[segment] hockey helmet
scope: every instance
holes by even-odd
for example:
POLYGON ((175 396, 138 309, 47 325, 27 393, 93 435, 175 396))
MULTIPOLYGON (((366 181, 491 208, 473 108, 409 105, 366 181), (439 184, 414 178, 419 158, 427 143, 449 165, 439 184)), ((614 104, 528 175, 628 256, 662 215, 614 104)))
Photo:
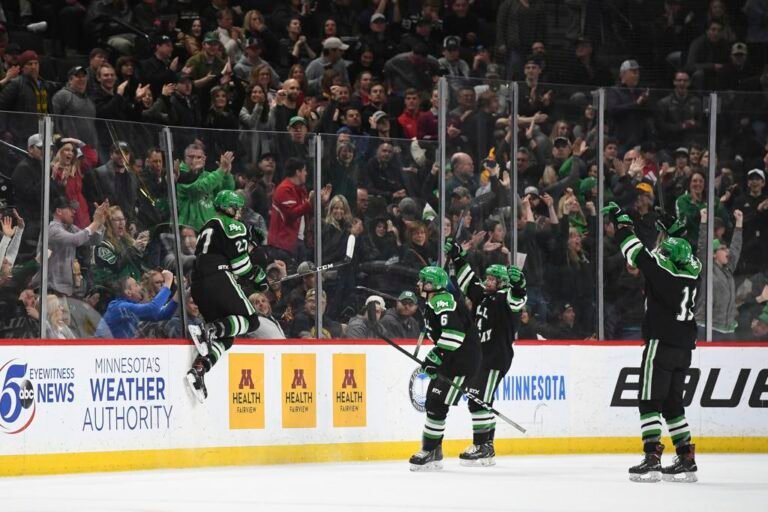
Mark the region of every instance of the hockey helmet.
POLYGON ((662 242, 661 247, 661 253, 667 257, 671 261, 677 265, 686 265, 693 259, 693 253, 689 242, 685 239, 677 237, 669 237, 662 242))
POLYGON ((425 266, 419 272, 419 281, 422 283, 430 283, 435 291, 445 289, 448 283, 448 276, 446 272, 443 268, 436 266, 425 266))
POLYGON ((213 201, 214 207, 219 210, 224 210, 228 208, 232 208, 239 209, 243 207, 245 203, 244 198, 239 194, 231 190, 223 190, 218 192, 213 201))
POLYGON ((486 268, 485 272, 485 276, 491 276, 497 279, 501 284, 500 288, 506 287, 510 285, 509 277, 507 268, 503 265, 499 264, 492 264, 486 268))

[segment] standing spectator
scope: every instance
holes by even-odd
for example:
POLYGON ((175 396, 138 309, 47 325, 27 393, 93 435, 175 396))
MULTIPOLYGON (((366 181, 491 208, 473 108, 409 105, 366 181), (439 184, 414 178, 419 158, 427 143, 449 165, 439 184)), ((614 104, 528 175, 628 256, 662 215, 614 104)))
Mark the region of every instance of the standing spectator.
POLYGON ((688 50, 687 67, 693 72, 692 79, 694 88, 698 90, 714 89, 721 79, 726 64, 729 60, 730 43, 723 37, 724 23, 718 19, 712 19, 708 22, 706 32, 692 42, 688 50))
POLYGON ((197 54, 202 50, 203 28, 202 20, 198 17, 195 17, 188 21, 188 25, 186 29, 179 33, 179 37, 187 59, 197 54))
POLYGON ((254 84, 250 86, 243 105, 239 113, 240 129, 249 131, 241 133, 240 141, 246 152, 245 161, 249 163, 256 163, 262 154, 270 152, 271 148, 271 139, 269 134, 260 132, 274 132, 274 119, 270 114, 270 107, 267 97, 267 91, 259 84, 254 84))
POLYGON ((621 64, 619 72, 620 86, 608 89, 606 97, 606 112, 610 125, 614 126, 612 135, 619 139, 621 153, 651 138, 648 123, 649 118, 647 109, 649 93, 648 89, 643 90, 638 87, 640 76, 640 67, 636 60, 626 60, 621 64))
POLYGON ((349 77, 347 71, 346 63, 343 59, 343 54, 350 46, 345 44, 338 37, 331 37, 323 41, 323 45, 322 55, 308 64, 305 73, 310 87, 315 86, 319 84, 325 70, 331 69, 339 73, 345 83, 349 84, 349 77))
POLYGON ((120 207, 128 220, 128 225, 135 224, 136 214, 136 206, 138 191, 138 183, 137 176, 128 167, 131 157, 131 149, 126 142, 117 141, 111 148, 109 161, 103 165, 94 169, 92 178, 96 201, 100 202, 107 200, 111 205, 120 207))
POLYGON ((390 91, 401 97, 407 89, 413 88, 417 90, 430 90, 434 85, 434 77, 439 75, 439 62, 432 56, 427 54, 428 50, 425 45, 418 43, 408 52, 397 54, 385 63, 383 72, 389 84, 390 91))
POLYGON ((206 146, 215 153, 234 152, 237 148, 237 142, 231 133, 239 128, 239 122, 237 114, 231 110, 230 95, 226 88, 219 86, 214 86, 210 92, 210 106, 203 121, 203 128, 210 128, 203 136, 206 141, 206 146))
POLYGON ((193 227, 198 232, 207 221, 214 216, 213 199, 220 190, 234 190, 234 180, 231 173, 234 156, 231 152, 221 154, 219 162, 219 168, 211 172, 205 170, 206 155, 201 145, 191 144, 184 151, 184 162, 180 164, 180 171, 176 188, 178 199, 179 223, 193 227))
POLYGON ((98 147, 98 141, 95 124, 93 120, 96 116, 96 107, 93 101, 85 94, 87 82, 87 70, 82 66, 74 66, 67 73, 68 81, 66 86, 53 95, 52 102, 52 113, 61 117, 55 118, 57 128, 60 133, 77 135, 81 140, 94 147, 98 147))
POLYGON ((397 118, 397 120, 404 138, 413 139, 418 137, 418 121, 420 114, 420 100, 419 91, 412 88, 406 90, 404 100, 405 106, 403 111, 397 118))
POLYGON ((389 203, 394 201, 398 201, 407 195, 403 178, 401 168, 396 165, 393 156, 393 145, 388 142, 383 142, 376 150, 376 155, 369 160, 361 176, 360 181, 361 185, 368 190, 371 195, 379 196, 385 199, 389 203))
POLYGON ((302 103, 301 98, 303 96, 299 82, 294 79, 288 79, 283 84, 283 88, 276 93, 276 105, 270 110, 270 120, 276 132, 284 132, 288 127, 289 121, 298 114, 298 110, 302 103))
POLYGON ((103 239, 95 249, 95 260, 96 266, 94 278, 95 284, 107 287, 119 279, 130 276, 137 280, 141 278, 143 265, 142 260, 144 251, 149 240, 149 233, 145 232, 135 240, 127 230, 127 218, 120 206, 111 206, 108 211, 108 219, 105 223, 106 230, 103 239))
POLYGON ((57 141, 58 149, 51 162, 51 176, 58 189, 63 192, 63 197, 78 204, 73 221, 78 228, 84 228, 91 223, 88 203, 83 192, 85 170, 96 162, 97 158, 94 150, 77 139, 71 138, 64 138, 57 141), (83 158, 78 158, 78 154, 82 154, 83 158))
POLYGON ((327 161, 323 175, 323 184, 330 184, 332 190, 335 195, 341 195, 346 198, 348 205, 355 205, 357 196, 357 182, 359 178, 360 169, 355 156, 355 145, 350 142, 342 142, 337 144, 335 154, 335 159, 331 161, 327 161))
POLYGON ((395 339, 414 339, 419 337, 421 330, 421 325, 417 319, 418 307, 418 301, 415 293, 411 291, 406 290, 399 295, 395 307, 387 310, 381 318, 380 325, 388 336, 395 339))
MULTIPOLYGON (((706 179, 703 171, 694 171, 691 175, 688 184, 688 191, 677 199, 675 203, 676 213, 677 219, 685 226, 686 230, 685 237, 693 248, 698 244, 700 213, 701 210, 707 207, 705 193, 706 179)), ((718 217, 728 226, 730 225, 727 213, 723 205, 718 201, 714 214, 718 217)))
MULTIPOLYGON (((191 75, 180 73, 177 77, 174 84, 167 84, 162 87, 161 95, 147 112, 157 122, 173 126, 194 127, 201 126, 201 114, 197 95, 193 94, 193 79, 191 75)), ((177 143, 182 139, 186 140, 190 138, 176 131, 177 143)))
POLYGON ((768 195, 765 189, 766 180, 764 171, 760 169, 752 169, 747 174, 747 191, 736 197, 733 204, 737 208, 743 212, 743 250, 737 272, 740 275, 752 275, 766 268, 764 260, 765 256, 768 252, 768 195))
POLYGON ((194 89, 205 91, 211 88, 214 84, 215 79, 221 76, 226 62, 221 57, 222 45, 216 32, 208 32, 203 39, 203 47, 202 51, 190 57, 185 66, 193 80, 194 89))
POLYGON ((91 97, 96 107, 96 114, 98 118, 113 120, 129 120, 131 103, 126 97, 126 92, 129 82, 125 81, 117 85, 116 82, 117 78, 114 67, 107 63, 101 66, 98 71, 99 87, 91 97))
POLYGON ((527 51, 535 41, 546 41, 547 28, 546 19, 546 8, 542 0, 503 0, 498 10, 496 21, 496 32, 497 52, 501 55, 506 55, 507 79, 519 79, 522 73, 523 61, 527 51))
POLYGON ((232 10, 228 8, 223 8, 216 13, 216 17, 217 27, 216 32, 221 43, 225 51, 227 57, 230 62, 237 62, 242 54, 241 45, 245 38, 243 28, 234 25, 234 15, 232 10))
POLYGON ((455 153, 451 158, 451 164, 452 176, 446 185, 446 191, 449 195, 459 186, 465 187, 473 197, 478 189, 477 177, 475 175, 475 165, 473 159, 469 154, 463 153, 455 153))
MULTIPOLYGON (((82 283, 77 282, 81 279, 79 265, 76 261, 75 255, 77 247, 92 245, 100 242, 109 204, 105 203, 98 205, 94 213, 94 220, 82 230, 74 225, 75 211, 81 206, 76 202, 63 198, 57 198, 53 203, 53 218, 49 226, 49 244, 48 273, 49 291, 54 291, 70 297, 82 283)), ((38 284, 41 276, 38 274, 32 282, 38 284)))
MULTIPOLYGON (((312 201, 315 191, 306 192, 306 184, 308 172, 305 162, 299 159, 289 158, 285 165, 285 178, 277 187, 273 196, 268 237, 268 244, 286 254, 285 260, 295 259, 306 253, 304 245, 304 229, 308 225, 312 210, 312 201)), ((322 187, 321 192, 323 203, 327 202, 331 192, 329 187, 322 187)))
POLYGON ((280 85, 280 80, 278 74, 268 62, 262 59, 263 42, 256 37, 251 37, 245 43, 245 50, 243 55, 237 62, 234 68, 234 75, 244 81, 248 81, 251 75, 252 70, 260 66, 265 65, 270 74, 270 79, 269 84, 272 89, 278 89, 280 85))
POLYGON ((453 79, 450 83, 455 87, 461 82, 455 79, 469 78, 470 72, 469 64, 460 57, 460 39, 456 36, 447 36, 443 42, 442 56, 438 61, 440 67, 441 73, 453 79))
POLYGON ((153 96, 156 98, 160 96, 164 85, 176 82, 176 73, 178 69, 179 59, 177 56, 171 60, 174 50, 174 44, 170 37, 164 35, 156 37, 153 42, 154 48, 153 55, 147 59, 141 62, 141 72, 144 82, 149 83, 153 96))
MULTIPOLYGON (((364 35, 360 39, 360 45, 370 48, 373 53, 375 61, 372 65, 380 69, 384 62, 393 56, 397 53, 397 40, 399 35, 396 30, 397 24, 399 24, 399 15, 393 18, 393 23, 388 23, 385 15, 380 12, 376 12, 370 16, 370 21, 368 25, 370 32, 364 35)), ((399 10, 399 3, 394 3, 394 8, 399 10)))
POLYGON ((152 147, 147 151, 144 166, 137 177, 141 187, 140 192, 137 197, 136 209, 137 213, 137 225, 140 230, 153 227, 169 219, 168 194, 168 187, 163 151, 156 147, 152 147))
POLYGON ((674 77, 674 91, 659 101, 656 107, 656 127, 660 137, 667 145, 675 147, 688 145, 703 134, 703 108, 701 99, 696 95, 689 93, 690 78, 686 71, 678 71, 674 77))
POLYGON ((575 59, 570 59, 562 75, 563 81, 570 84, 601 86, 609 86, 611 82, 611 78, 609 70, 605 67, 595 58, 593 45, 591 40, 585 37, 579 37, 575 43, 574 55, 575 59))
MULTIPOLYGON (((23 240, 33 246, 37 245, 39 235, 41 227, 42 181, 46 173, 43 172, 43 138, 38 134, 33 134, 27 140, 27 155, 19 162, 14 170, 11 178, 17 203, 17 209, 26 224, 25 234, 23 240)), ((56 187, 52 187, 50 197, 54 198, 63 191, 56 191, 56 187)), ((28 252, 27 246, 22 246, 20 250, 24 253, 28 252)))
POLYGON ((101 48, 93 48, 89 54, 89 62, 87 70, 88 77, 86 90, 89 97, 93 98, 95 93, 100 89, 100 83, 98 74, 102 64, 109 64, 108 59, 109 55, 107 51, 101 48))
MULTIPOLYGON (((54 84, 40 78, 40 64, 37 54, 32 50, 27 50, 19 55, 17 62, 21 68, 21 74, 6 84, 0 91, 0 110, 15 112, 21 112, 41 114, 46 114, 51 111, 50 104, 55 88, 54 84)), ((22 138, 26 138, 37 130, 37 118, 33 116, 21 116, 13 119, 12 126, 9 131, 22 138)))
POLYGON ((291 18, 286 28, 287 37, 280 40, 280 46, 279 65, 283 70, 288 69, 295 64, 307 65, 318 56, 308 43, 307 37, 303 32, 301 18, 297 16, 291 18))
POLYGON ((444 33, 460 37, 462 44, 465 48, 470 48, 486 42, 486 38, 482 36, 481 31, 480 22, 478 18, 471 10, 469 0, 454 0, 449 3, 450 12, 444 17, 444 33))

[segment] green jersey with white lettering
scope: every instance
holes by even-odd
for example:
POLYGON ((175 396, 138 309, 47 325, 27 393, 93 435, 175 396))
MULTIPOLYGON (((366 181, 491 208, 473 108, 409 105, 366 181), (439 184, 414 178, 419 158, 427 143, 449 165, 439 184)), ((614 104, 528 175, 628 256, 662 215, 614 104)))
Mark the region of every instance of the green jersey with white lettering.
POLYGON ((242 222, 222 214, 218 213, 204 225, 198 237, 195 253, 196 259, 193 279, 199 279, 209 274, 220 271, 229 271, 239 278, 251 279, 258 282, 264 280, 266 277, 261 269, 252 265, 249 255, 249 238, 247 229, 242 222))

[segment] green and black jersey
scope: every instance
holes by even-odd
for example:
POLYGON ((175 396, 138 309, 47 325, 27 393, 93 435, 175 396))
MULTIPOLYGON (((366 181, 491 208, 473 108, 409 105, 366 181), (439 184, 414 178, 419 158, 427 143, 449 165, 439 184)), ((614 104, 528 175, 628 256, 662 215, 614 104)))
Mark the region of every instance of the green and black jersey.
POLYGON ((526 290, 524 286, 509 287, 492 293, 486 293, 483 285, 478 279, 470 265, 461 257, 453 258, 453 263, 458 270, 457 275, 457 281, 462 293, 471 300, 474 309, 473 313, 481 344, 483 357, 483 368, 506 370, 510 367, 513 356, 513 350, 512 346, 516 338, 517 330, 516 313, 520 312, 526 303, 526 290))
POLYGON ((252 280, 258 283, 265 280, 266 276, 261 268, 252 265, 249 254, 249 239, 247 229, 244 224, 237 220, 217 212, 203 227, 198 237, 195 253, 196 257, 193 279, 201 279, 210 274, 222 271, 232 272, 237 278, 243 278, 252 280))
POLYGON ((700 280, 701 264, 697 258, 693 257, 691 262, 684 266, 677 266, 665 256, 656 251, 648 251, 629 228, 618 229, 616 237, 620 242, 621 251, 627 261, 642 271, 645 278, 645 314, 642 327, 643 336, 645 340, 657 339, 662 343, 688 349, 695 349, 697 335, 697 327, 694 317, 700 280))
POLYGON ((449 378, 458 375, 473 376, 479 364, 481 355, 479 339, 471 314, 464 305, 457 302, 449 292, 444 291, 434 295, 428 300, 424 318, 425 322, 426 336, 434 342, 440 353, 443 360, 442 369, 449 378))

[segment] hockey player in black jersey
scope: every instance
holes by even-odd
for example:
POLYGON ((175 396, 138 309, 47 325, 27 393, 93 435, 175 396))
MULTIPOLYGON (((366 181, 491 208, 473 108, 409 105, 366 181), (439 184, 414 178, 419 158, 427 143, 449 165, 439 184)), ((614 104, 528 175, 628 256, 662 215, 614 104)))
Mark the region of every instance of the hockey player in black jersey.
POLYGON ((235 337, 255 330, 260 326, 257 313, 238 283, 237 279, 249 279, 262 289, 266 289, 266 275, 260 267, 253 266, 248 253, 249 239, 246 227, 236 218, 244 203, 243 197, 231 190, 219 191, 214 200, 215 216, 204 225, 198 237, 195 253, 196 258, 191 280, 191 294, 205 321, 202 327, 190 326, 189 330, 199 353, 186 377, 186 382, 201 403, 208 396, 203 377, 233 344, 235 337))
POLYGON ((627 261, 641 270, 645 277, 645 290, 646 308, 642 329, 645 344, 642 357, 639 398, 639 408, 645 457, 642 463, 629 469, 630 480, 652 482, 662 480, 696 482, 695 446, 691 442, 691 435, 683 405, 683 390, 686 372, 691 365, 691 355, 696 343, 697 328, 694 318, 697 291, 700 281, 701 263, 693 254, 689 243, 683 238, 667 237, 654 252, 646 249, 634 233, 632 220, 617 204, 611 203, 602 210, 611 216, 617 227, 616 238, 627 261), (674 464, 661 468, 661 457, 664 447, 660 442, 663 416, 677 454, 674 464))
MULTIPOLYGON (((510 368, 514 354, 513 347, 517 330, 515 313, 520 312, 526 302, 526 288, 524 275, 520 269, 514 266, 508 267, 497 264, 490 265, 485 271, 485 281, 481 282, 465 259, 462 247, 449 237, 444 248, 457 270, 457 280, 460 290, 472 303, 474 318, 480 339, 482 351, 482 364, 479 372, 467 382, 468 388, 485 402, 492 406, 497 387, 510 368)), ((493 444, 496 421, 494 414, 470 400, 468 406, 472 418, 473 444, 460 454, 461 464, 467 466, 489 466, 495 464, 495 452, 493 444)))
POLYGON ((428 266, 420 269, 418 286, 421 294, 427 300, 424 316, 426 337, 435 343, 435 347, 428 353, 422 365, 425 371, 432 379, 427 389, 426 408, 426 418, 422 441, 422 449, 410 458, 411 471, 442 469, 442 441, 449 407, 457 404, 461 394, 450 382, 462 387, 468 377, 473 376, 479 368, 481 352, 478 336, 471 313, 446 290, 448 276, 444 269, 434 266, 428 266), (448 379, 436 379, 438 373, 448 379))

